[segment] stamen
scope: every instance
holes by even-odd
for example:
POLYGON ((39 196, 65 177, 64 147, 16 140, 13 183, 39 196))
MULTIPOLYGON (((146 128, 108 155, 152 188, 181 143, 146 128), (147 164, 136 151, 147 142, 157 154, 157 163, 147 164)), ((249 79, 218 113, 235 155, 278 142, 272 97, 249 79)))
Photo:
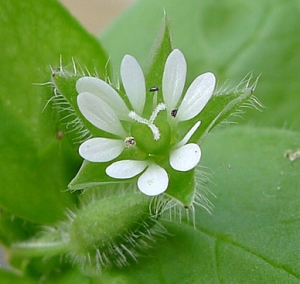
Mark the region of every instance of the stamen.
POLYGON ((153 97, 153 107, 154 109, 157 105, 157 93, 156 91, 153 97))
POLYGON ((127 146, 128 148, 136 145, 136 141, 135 141, 134 137, 130 136, 131 137, 126 137, 124 143, 126 148, 127 146))
POLYGON ((177 143, 174 147, 174 148, 178 148, 186 144, 189 140, 199 127, 201 123, 201 121, 198 121, 188 132, 181 141, 177 143))
POLYGON ((159 87, 155 86, 153 88, 152 86, 149 90, 149 92, 153 92, 154 93, 153 98, 153 107, 154 109, 157 105, 157 99, 158 95, 159 87))
POLYGON ((179 109, 175 109, 171 111, 171 116, 175 118, 177 114, 178 110, 179 109))

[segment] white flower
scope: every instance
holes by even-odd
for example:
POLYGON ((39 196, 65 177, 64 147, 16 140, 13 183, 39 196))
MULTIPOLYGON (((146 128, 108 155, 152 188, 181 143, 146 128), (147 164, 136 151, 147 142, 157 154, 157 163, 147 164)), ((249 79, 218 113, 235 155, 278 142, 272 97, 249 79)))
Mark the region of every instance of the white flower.
POLYGON ((163 193, 168 188, 169 178, 167 171, 157 163, 157 156, 161 157, 168 156, 170 166, 177 171, 188 171, 192 169, 199 163, 201 156, 201 150, 197 143, 187 143, 200 125, 200 120, 193 126, 179 142, 171 145, 168 139, 160 138, 166 134, 161 133, 162 129, 156 119, 160 112, 167 112, 166 119, 172 129, 172 133, 176 133, 176 125, 182 121, 190 120, 199 114, 212 95, 215 85, 215 76, 211 73, 206 73, 197 77, 188 89, 183 99, 181 97, 185 82, 186 74, 186 62, 182 53, 178 50, 174 50, 169 56, 166 62, 162 80, 164 102, 157 103, 157 96, 153 97, 152 113, 149 119, 143 117, 146 105, 146 94, 145 79, 141 67, 133 56, 127 55, 123 58, 121 65, 121 78, 127 96, 131 106, 127 106, 119 94, 107 83, 97 78, 89 77, 81 77, 76 84, 76 88, 79 94, 77 98, 78 107, 85 118, 96 127, 115 136, 116 138, 99 137, 89 139, 80 145, 79 152, 82 157, 91 162, 109 162, 118 157, 128 147, 134 147, 145 152, 146 156, 143 160, 134 156, 130 159, 115 161, 106 168, 107 175, 113 178, 120 179, 132 178, 140 174, 137 184, 139 189, 146 195, 153 196, 163 193), (146 141, 142 143, 146 136, 143 132, 134 138, 128 126, 128 122, 132 124, 144 125, 152 134, 151 141, 146 141), (148 144, 162 143, 165 150, 159 154, 147 150, 148 144))

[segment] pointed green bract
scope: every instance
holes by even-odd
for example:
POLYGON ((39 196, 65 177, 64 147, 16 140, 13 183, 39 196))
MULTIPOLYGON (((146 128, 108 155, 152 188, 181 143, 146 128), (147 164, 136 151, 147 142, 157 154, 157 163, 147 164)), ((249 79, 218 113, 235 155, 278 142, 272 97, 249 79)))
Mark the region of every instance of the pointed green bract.
MULTIPOLYGON (((173 50, 170 23, 167 15, 165 14, 162 21, 161 25, 150 51, 148 58, 148 64, 145 71, 146 77, 147 94, 146 99, 146 110, 147 108, 151 109, 153 102, 153 94, 149 93, 149 90, 154 87, 158 87, 159 90, 158 95, 158 101, 163 101, 162 96, 162 76, 164 69, 165 63, 168 56, 171 52, 173 50)), ((150 112, 148 115, 152 114, 150 112)))

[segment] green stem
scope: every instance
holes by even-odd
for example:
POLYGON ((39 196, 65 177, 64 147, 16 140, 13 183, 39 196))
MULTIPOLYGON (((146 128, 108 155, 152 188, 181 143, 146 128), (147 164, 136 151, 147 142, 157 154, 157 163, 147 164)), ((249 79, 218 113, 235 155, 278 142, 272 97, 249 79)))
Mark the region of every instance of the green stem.
POLYGON ((37 240, 34 242, 35 241, 30 242, 18 243, 13 244, 11 248, 11 253, 18 256, 29 257, 38 257, 49 256, 66 253, 69 249, 69 241, 54 241, 50 242, 37 240))

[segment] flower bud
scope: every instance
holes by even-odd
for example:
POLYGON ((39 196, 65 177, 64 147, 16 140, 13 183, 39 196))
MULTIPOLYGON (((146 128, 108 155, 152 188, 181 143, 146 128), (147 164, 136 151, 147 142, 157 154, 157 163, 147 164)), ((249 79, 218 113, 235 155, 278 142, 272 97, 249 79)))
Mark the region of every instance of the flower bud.
POLYGON ((138 192, 127 189, 125 193, 118 192, 101 199, 95 200, 81 208, 76 215, 70 227, 70 253, 75 262, 82 264, 88 262, 99 267, 116 265, 117 266, 125 266, 132 260, 136 260, 143 247, 147 247, 147 242, 154 241, 154 237, 157 232, 155 228, 158 224, 155 217, 150 215, 149 210, 150 198, 138 192))

